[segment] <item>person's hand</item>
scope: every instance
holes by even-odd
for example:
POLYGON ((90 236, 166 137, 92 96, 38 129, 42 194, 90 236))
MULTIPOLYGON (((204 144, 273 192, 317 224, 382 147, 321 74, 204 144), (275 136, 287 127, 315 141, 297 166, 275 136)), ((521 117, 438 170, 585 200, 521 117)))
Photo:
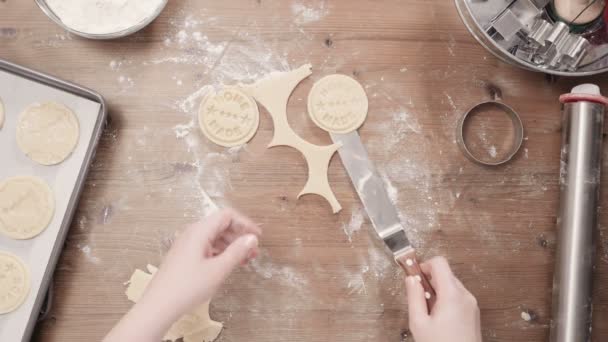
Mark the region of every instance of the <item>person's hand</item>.
POLYGON ((202 303, 210 300, 235 267, 246 262, 257 255, 258 237, 261 233, 260 228, 250 220, 234 210, 230 209, 224 209, 197 223, 191 225, 177 237, 160 268, 144 293, 142 300, 160 297, 163 302, 171 303, 170 307, 163 306, 169 315, 173 315, 176 319, 192 310, 202 303))
POLYGON ((409 313, 409 325, 416 342, 437 342, 441 341, 464 342, 482 342, 479 307, 475 298, 453 274, 446 259, 441 257, 436 257, 420 265, 422 270, 428 277, 437 294, 437 300, 429 315, 423 287, 414 277, 406 277, 409 313))
POLYGON ((235 267, 248 261, 258 254, 258 237, 261 233, 261 229, 249 219, 231 209, 226 209, 218 212, 197 223, 190 225, 177 237, 160 268, 154 276, 140 299, 129 312, 105 338, 103 342, 128 341, 159 341, 173 323, 183 315, 190 312, 203 303, 210 300, 235 267))

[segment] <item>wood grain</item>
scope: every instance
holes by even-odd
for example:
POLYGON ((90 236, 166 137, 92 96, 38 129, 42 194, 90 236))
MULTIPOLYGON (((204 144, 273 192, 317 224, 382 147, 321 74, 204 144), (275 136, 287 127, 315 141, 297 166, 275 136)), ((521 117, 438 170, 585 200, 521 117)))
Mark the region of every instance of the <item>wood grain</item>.
MULTIPOLYGON (((159 263, 172 232, 202 215, 200 185, 218 202, 239 208, 264 226, 261 260, 234 273, 211 304, 212 317, 226 323, 219 341, 412 341, 407 325, 406 299, 402 273, 374 238, 366 218, 357 231, 361 208, 338 157, 333 159, 328 175, 344 211, 334 216, 325 201, 313 195, 294 200, 306 181, 306 163, 296 151, 284 148, 265 149, 272 135, 271 119, 263 110, 258 134, 244 150, 229 153, 206 141, 195 127, 185 139, 177 139, 174 127, 191 121, 199 100, 194 94, 204 86, 254 79, 266 73, 313 63, 314 75, 297 88, 289 104, 289 120, 297 133, 314 143, 329 143, 329 137, 305 116, 306 96, 314 80, 335 71, 354 76, 366 87, 370 101, 370 115, 360 133, 380 171, 390 180, 397 204, 422 256, 446 255, 464 284, 477 296, 481 309, 485 341, 547 341, 548 335, 559 189, 560 111, 558 97, 578 82, 593 81, 608 89, 608 80, 600 76, 580 80, 550 77, 517 69, 498 61, 475 42, 462 25, 451 0, 338 0, 326 1, 236 0, 214 1, 172 0, 159 19, 137 35, 113 41, 89 41, 70 35, 48 20, 32 1, 0 0, 0 57, 98 90, 108 100, 111 120, 103 136, 55 275, 56 297, 50 320, 38 325, 34 341, 98 341, 129 308, 123 285, 134 269, 159 263), (484 168, 467 161, 455 144, 454 129, 461 113, 477 102, 493 98, 497 92, 521 114, 526 130, 526 142, 514 161, 502 167, 484 168), (312 9, 316 17, 301 12, 301 5, 312 9), (520 318, 523 311, 532 314, 531 322, 520 318), (188 37, 180 43, 180 30, 188 37)), ((607 219, 602 209, 595 276, 593 336, 598 341, 608 336, 608 275, 607 219)))

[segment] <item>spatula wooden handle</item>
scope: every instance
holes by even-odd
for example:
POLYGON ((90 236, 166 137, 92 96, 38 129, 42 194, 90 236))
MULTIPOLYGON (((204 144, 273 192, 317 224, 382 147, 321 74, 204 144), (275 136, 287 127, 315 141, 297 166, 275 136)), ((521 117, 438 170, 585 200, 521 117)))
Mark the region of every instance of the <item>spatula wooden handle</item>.
POLYGON ((420 281, 422 285, 425 292, 425 296, 426 297, 429 314, 431 310, 436 301, 436 293, 431 284, 428 280, 426 276, 421 269, 416 255, 416 251, 412 247, 412 249, 408 251, 402 255, 396 258, 397 263, 402 267, 405 272, 407 276, 411 276, 420 281))

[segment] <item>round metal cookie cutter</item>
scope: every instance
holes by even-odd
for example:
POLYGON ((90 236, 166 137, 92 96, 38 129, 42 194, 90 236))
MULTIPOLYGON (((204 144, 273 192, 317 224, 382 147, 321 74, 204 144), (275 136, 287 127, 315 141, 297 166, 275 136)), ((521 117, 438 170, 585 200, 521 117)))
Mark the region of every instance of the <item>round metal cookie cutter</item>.
POLYGON ((470 160, 481 165, 488 166, 497 166, 509 162, 518 152, 523 142, 524 136, 524 128, 520 117, 516 111, 501 101, 486 101, 476 104, 464 113, 458 123, 457 130, 457 139, 460 147, 466 157, 470 160), (470 150, 465 141, 464 132, 465 124, 472 114, 484 107, 492 107, 497 108, 508 115, 512 122, 514 133, 512 144, 512 148, 508 153, 506 157, 500 160, 489 162, 474 155, 470 150))

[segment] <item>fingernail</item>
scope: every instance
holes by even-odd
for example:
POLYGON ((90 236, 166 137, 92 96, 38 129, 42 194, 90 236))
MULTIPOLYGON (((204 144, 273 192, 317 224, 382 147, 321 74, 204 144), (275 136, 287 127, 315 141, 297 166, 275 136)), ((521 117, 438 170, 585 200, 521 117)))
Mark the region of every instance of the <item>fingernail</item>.
POLYGON ((245 237, 245 241, 244 242, 247 248, 250 249, 257 247, 258 243, 258 240, 256 235, 250 234, 245 237))

